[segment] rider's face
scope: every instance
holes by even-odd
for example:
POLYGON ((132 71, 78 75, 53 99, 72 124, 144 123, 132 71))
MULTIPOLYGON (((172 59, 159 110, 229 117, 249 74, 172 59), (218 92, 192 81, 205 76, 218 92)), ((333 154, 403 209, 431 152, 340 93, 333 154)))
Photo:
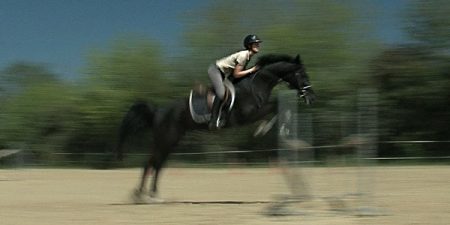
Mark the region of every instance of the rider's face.
POLYGON ((251 46, 251 50, 256 53, 260 52, 259 51, 260 43, 252 43, 251 46))

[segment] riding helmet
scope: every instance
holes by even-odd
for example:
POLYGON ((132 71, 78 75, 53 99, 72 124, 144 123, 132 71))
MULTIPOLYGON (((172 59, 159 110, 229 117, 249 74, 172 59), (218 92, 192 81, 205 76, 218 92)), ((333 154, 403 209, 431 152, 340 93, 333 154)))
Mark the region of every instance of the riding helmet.
POLYGON ((244 40, 243 42, 245 49, 250 49, 250 45, 253 43, 261 43, 262 41, 255 35, 247 35, 244 40))

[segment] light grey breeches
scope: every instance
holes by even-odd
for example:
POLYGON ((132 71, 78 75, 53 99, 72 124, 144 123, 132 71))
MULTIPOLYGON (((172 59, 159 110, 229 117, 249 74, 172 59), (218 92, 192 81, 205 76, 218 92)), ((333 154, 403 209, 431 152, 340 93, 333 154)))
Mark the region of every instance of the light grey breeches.
POLYGON ((225 88, 223 82, 222 75, 221 73, 215 64, 211 64, 208 69, 208 74, 212 84, 213 84, 214 89, 217 96, 218 97, 222 100, 223 100, 225 93, 225 88))

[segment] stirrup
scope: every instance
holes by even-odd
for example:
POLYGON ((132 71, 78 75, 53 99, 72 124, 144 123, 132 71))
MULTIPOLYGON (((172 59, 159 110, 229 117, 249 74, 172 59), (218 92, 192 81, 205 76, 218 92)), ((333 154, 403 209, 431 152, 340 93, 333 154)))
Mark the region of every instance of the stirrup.
POLYGON ((216 96, 215 98, 212 106, 210 119, 208 123, 208 128, 211 130, 217 129, 217 120, 219 119, 221 106, 222 106, 222 101, 216 96))
POLYGON ((223 109, 228 105, 226 101, 222 101, 218 111, 217 118, 215 122, 215 127, 218 129, 222 128, 225 125, 226 121, 226 116, 227 110, 223 109))
POLYGON ((216 124, 215 124, 217 129, 223 128, 224 127, 226 123, 226 119, 224 118, 220 118, 220 117, 216 120, 216 124))

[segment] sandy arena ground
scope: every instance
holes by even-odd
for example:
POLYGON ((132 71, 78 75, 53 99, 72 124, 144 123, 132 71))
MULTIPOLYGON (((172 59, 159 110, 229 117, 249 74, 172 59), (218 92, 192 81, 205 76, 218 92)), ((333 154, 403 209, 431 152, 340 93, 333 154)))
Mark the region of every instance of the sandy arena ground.
POLYGON ((189 225, 206 224, 258 225, 277 224, 306 224, 310 225, 323 224, 382 224, 386 225, 421 224, 437 224, 446 225, 450 223, 450 166, 410 166, 406 167, 377 167, 358 172, 355 168, 342 167, 338 168, 304 168, 302 171, 314 197, 312 200, 300 203, 291 203, 282 208, 286 216, 269 216, 264 214, 270 206, 274 206, 274 196, 289 193, 280 169, 273 168, 225 169, 201 169, 171 168, 162 173, 160 198, 166 199, 166 203, 135 205, 130 199, 130 193, 137 183, 140 169, 120 170, 30 169, 0 170, 0 225, 27 225, 118 224, 122 225, 143 224, 185 224, 189 225), (365 217, 355 216, 358 206, 368 206, 382 216, 365 217), (367 203, 361 204, 357 196, 358 190, 371 190, 372 196, 367 203), (358 180, 358 173, 370 178, 358 180))

